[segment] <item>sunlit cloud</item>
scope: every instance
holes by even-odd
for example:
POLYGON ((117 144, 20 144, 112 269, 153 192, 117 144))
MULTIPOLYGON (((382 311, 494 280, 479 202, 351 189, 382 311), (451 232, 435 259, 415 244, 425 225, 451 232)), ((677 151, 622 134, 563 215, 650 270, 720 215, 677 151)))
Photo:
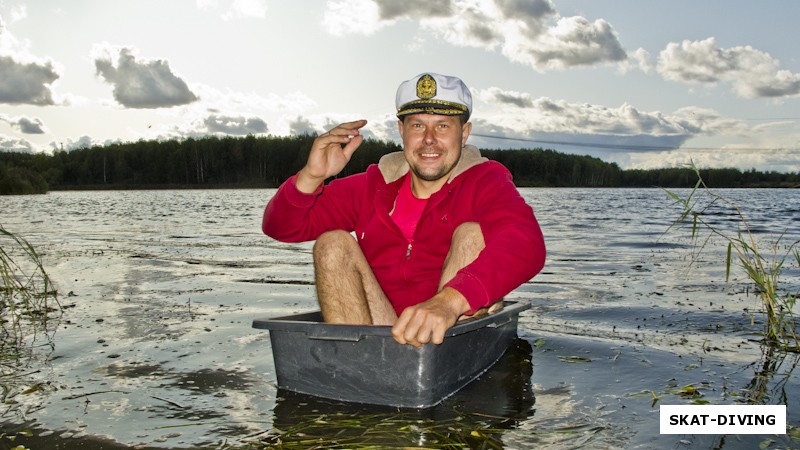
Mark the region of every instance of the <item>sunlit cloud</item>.
POLYGON ((685 40, 680 43, 671 43, 659 54, 657 70, 665 79, 687 83, 702 83, 711 84, 721 82, 731 83, 734 93, 743 98, 783 97, 800 95, 800 74, 780 69, 780 62, 768 53, 744 45, 727 49, 718 47, 714 38, 710 38, 700 41, 685 40))
POLYGON ((608 63, 620 63, 627 68, 644 66, 640 54, 636 54, 636 65, 628 63, 629 57, 612 26, 603 19, 592 21, 580 16, 561 17, 550 0, 521 1, 517 0, 455 0, 439 2, 374 0, 329 0, 323 25, 328 32, 336 35, 351 34, 372 34, 401 20, 416 21, 422 29, 455 46, 480 48, 489 51, 499 51, 510 60, 527 65, 539 71, 608 63))

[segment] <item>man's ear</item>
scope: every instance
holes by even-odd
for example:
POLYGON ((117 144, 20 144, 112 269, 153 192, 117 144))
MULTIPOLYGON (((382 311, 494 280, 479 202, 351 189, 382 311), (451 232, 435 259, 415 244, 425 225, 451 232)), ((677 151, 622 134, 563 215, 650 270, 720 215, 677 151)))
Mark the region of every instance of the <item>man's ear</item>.
POLYGON ((403 135, 403 122, 402 120, 398 120, 398 130, 402 141, 403 135))
POLYGON ((471 132, 472 124, 471 122, 466 122, 462 127, 462 147, 466 145, 467 140, 471 132))

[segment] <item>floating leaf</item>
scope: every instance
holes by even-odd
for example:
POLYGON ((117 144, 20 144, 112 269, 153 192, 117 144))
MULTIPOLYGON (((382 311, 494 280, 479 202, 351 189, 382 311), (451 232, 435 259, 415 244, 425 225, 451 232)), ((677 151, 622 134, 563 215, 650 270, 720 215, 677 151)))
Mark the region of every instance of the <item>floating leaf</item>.
POLYGON ((593 361, 589 358, 574 356, 560 356, 559 359, 565 362, 574 363, 579 363, 589 362, 593 361))
POLYGON ((534 346, 538 348, 542 347, 544 344, 545 346, 546 340, 543 338, 539 338, 534 341, 534 346))

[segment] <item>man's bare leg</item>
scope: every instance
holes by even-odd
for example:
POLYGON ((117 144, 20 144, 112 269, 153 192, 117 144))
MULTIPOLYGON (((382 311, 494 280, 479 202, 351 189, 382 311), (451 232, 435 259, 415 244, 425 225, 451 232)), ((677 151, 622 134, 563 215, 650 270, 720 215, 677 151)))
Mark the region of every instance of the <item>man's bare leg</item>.
POLYGON ((314 248, 315 279, 318 299, 324 320, 328 323, 390 325, 396 321, 397 316, 388 299, 381 288, 355 238, 345 231, 335 230, 323 234, 316 241, 314 248))
MULTIPOLYGON (((481 229, 479 224, 475 222, 466 222, 457 227, 452 237, 451 246, 445 261, 438 290, 441 291, 446 283, 453 279, 458 271, 475 261, 480 253, 485 247, 485 243, 481 229)), ((496 302, 488 308, 481 308, 472 316, 495 312, 502 309, 502 302, 496 302)), ((459 320, 465 319, 470 316, 461 316, 459 320)))

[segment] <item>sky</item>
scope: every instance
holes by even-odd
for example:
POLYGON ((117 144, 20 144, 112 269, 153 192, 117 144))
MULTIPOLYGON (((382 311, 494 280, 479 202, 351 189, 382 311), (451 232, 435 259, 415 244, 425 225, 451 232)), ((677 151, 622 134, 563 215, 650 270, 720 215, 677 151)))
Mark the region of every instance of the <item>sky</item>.
POLYGON ((395 95, 399 83, 427 71, 460 77, 474 94, 472 143, 482 148, 543 148, 596 157, 629 170, 681 166, 693 162, 702 167, 729 167, 786 172, 800 172, 800 52, 796 43, 800 1, 687 0, 653 1, 635 0, 175 0, 46 0, 28 1, 0 0, 0 150, 52 152, 112 143, 222 135, 292 135, 325 131, 344 121, 367 119, 364 135, 398 142, 395 95))

